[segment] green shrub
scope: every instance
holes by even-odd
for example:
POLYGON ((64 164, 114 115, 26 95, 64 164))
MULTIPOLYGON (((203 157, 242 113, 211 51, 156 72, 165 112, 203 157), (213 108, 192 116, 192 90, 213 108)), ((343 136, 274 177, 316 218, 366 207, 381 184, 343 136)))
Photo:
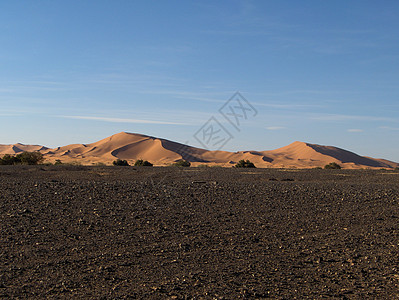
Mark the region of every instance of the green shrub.
POLYGON ((118 159, 114 161, 113 160, 113 165, 116 166, 129 166, 129 163, 125 160, 118 159))
POLYGON ((174 166, 179 167, 190 167, 191 165, 191 163, 185 160, 180 160, 176 162, 172 165, 174 166))
POLYGON ((22 164, 35 165, 39 164, 39 163, 43 162, 44 159, 42 154, 39 152, 24 152, 19 154, 18 155, 17 153, 16 158, 20 160, 22 164))
POLYGON ((208 168, 211 167, 206 164, 200 164, 196 166, 198 167, 196 168, 208 168))
POLYGON ((256 168, 254 164, 251 161, 247 160, 241 160, 233 167, 238 168, 256 168))
POLYGON ((2 159, 0 160, 0 164, 5 165, 28 164, 26 165, 36 165, 43 162, 44 159, 42 154, 39 152, 23 152, 13 156, 9 154, 4 155, 2 159))
POLYGON ((20 163, 20 162, 16 157, 9 154, 5 154, 0 160, 0 164, 3 165, 12 165, 20 163))
POLYGON ((146 160, 145 160, 140 159, 136 161, 134 165, 135 166, 153 166, 153 164, 146 160))
POLYGON ((341 166, 334 162, 331 163, 324 166, 324 169, 341 169, 341 166))

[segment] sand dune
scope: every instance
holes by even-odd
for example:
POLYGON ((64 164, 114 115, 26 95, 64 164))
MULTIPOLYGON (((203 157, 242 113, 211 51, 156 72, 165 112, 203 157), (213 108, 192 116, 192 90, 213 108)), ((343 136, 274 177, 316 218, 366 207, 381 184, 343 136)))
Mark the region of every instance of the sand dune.
POLYGON ((203 164, 226 166, 234 166, 240 159, 251 160, 257 167, 268 168, 305 168, 322 167, 331 162, 335 162, 346 168, 392 168, 399 167, 399 164, 391 161, 361 156, 349 151, 335 147, 312 144, 297 141, 279 149, 264 151, 241 151, 237 152, 219 151, 210 151, 159 138, 138 134, 122 132, 96 142, 88 144, 73 144, 52 149, 37 145, 25 145, 21 144, 9 145, 0 145, 0 154, 14 154, 26 151, 40 151, 45 157, 46 161, 53 162, 57 160, 67 163, 75 162, 88 165, 99 163, 111 164, 116 159, 124 159, 132 163, 138 159, 148 160, 155 165, 164 166, 182 159, 190 161, 194 167, 203 164))
POLYGON ((179 154, 164 148, 160 140, 155 138, 138 134, 134 134, 122 132, 106 138, 97 142, 89 144, 75 144, 48 150, 47 152, 43 152, 47 159, 52 160, 59 159, 66 162, 79 161, 93 163, 99 162, 110 163, 118 158, 133 161, 140 159, 148 160, 156 164, 161 165, 166 164, 182 158, 179 154))
POLYGON ((273 159, 273 166, 276 167, 298 168, 315 167, 322 167, 329 163, 334 162, 339 164, 345 168, 389 168, 398 167, 397 163, 360 156, 352 152, 332 146, 324 146, 296 141, 290 145, 274 150, 268 151, 264 151, 261 153, 273 159))
POLYGON ((26 145, 19 143, 11 145, 0 145, 0 153, 1 155, 8 154, 17 154, 26 151, 43 151, 47 149, 46 147, 38 145, 26 145))

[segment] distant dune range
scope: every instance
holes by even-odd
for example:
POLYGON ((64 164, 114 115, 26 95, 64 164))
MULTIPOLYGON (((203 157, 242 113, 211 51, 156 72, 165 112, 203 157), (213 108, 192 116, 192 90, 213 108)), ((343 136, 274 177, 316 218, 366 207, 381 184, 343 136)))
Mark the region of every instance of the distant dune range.
POLYGON ((25 145, 21 144, 7 145, 0 145, 0 155, 9 154, 15 154, 25 151, 40 151, 48 162, 54 162, 59 159, 64 163, 70 163, 74 162, 89 165, 100 163, 110 164, 116 159, 125 159, 132 163, 138 159, 147 160, 158 166, 165 166, 182 159, 190 161, 193 167, 204 164, 226 166, 232 166, 242 159, 250 159, 257 167, 268 168, 303 168, 324 167, 327 163, 335 162, 348 169, 367 168, 394 168, 399 167, 399 163, 362 156, 346 150, 330 146, 324 146, 297 141, 287 146, 275 150, 263 151, 241 151, 237 152, 217 151, 210 151, 159 138, 138 134, 121 132, 94 143, 88 144, 73 144, 52 149, 37 145, 25 145))
POLYGON ((17 154, 26 151, 44 151, 48 149, 46 147, 38 145, 26 145, 18 143, 17 144, 9 145, 0 145, 0 153, 1 155, 8 154, 17 154))

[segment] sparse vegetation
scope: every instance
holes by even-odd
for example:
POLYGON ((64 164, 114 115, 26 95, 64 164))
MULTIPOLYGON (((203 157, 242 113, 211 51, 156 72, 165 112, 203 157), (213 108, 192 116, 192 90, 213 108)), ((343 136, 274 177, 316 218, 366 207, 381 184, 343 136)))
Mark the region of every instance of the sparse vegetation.
POLYGON ((324 169, 341 169, 341 166, 338 164, 334 162, 331 163, 324 166, 324 169))
POLYGON ((15 156, 13 156, 9 154, 5 154, 0 160, 0 164, 3 165, 13 165, 18 163, 18 161, 15 156))
POLYGON ((322 167, 316 167, 313 169, 322 169, 322 167))
POLYGON ((222 168, 224 167, 220 165, 206 164, 200 164, 196 166, 198 167, 196 168, 222 168))
POLYGON ((44 161, 43 155, 39 152, 24 152, 19 154, 18 155, 17 153, 16 158, 21 161, 22 164, 35 165, 40 163, 44 161))
POLYGON ((176 162, 172 165, 174 166, 179 167, 190 167, 191 165, 191 163, 185 160, 180 160, 176 162))
POLYGON ((57 159, 54 163, 54 165, 59 165, 63 164, 61 160, 59 159, 57 159))
POLYGON ((145 160, 140 159, 136 161, 134 165, 135 166, 153 166, 153 164, 146 160, 145 160))
POLYGON ((130 166, 128 162, 126 161, 128 160, 124 160, 118 159, 114 161, 113 160, 113 165, 116 166, 130 166))
POLYGON ((238 168, 256 168, 254 164, 251 161, 247 160, 241 160, 233 167, 238 168))
POLYGON ((9 154, 4 155, 0 160, 0 164, 3 165, 14 165, 21 164, 32 165, 36 165, 43 162, 44 159, 42 154, 39 152, 23 152, 14 156, 9 154))
POLYGON ((206 164, 200 164, 196 166, 198 167, 196 168, 208 168, 211 167, 206 164))

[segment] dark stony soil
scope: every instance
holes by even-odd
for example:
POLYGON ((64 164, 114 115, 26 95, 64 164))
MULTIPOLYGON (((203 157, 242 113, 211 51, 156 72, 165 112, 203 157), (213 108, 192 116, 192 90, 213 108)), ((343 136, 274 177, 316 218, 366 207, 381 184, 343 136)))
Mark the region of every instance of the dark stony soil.
POLYGON ((302 299, 306 298, 353 299, 399 299, 399 171, 339 170, 289 170, 194 168, 75 167, 65 166, 0 167, 0 298, 7 298, 178 299, 302 299))

